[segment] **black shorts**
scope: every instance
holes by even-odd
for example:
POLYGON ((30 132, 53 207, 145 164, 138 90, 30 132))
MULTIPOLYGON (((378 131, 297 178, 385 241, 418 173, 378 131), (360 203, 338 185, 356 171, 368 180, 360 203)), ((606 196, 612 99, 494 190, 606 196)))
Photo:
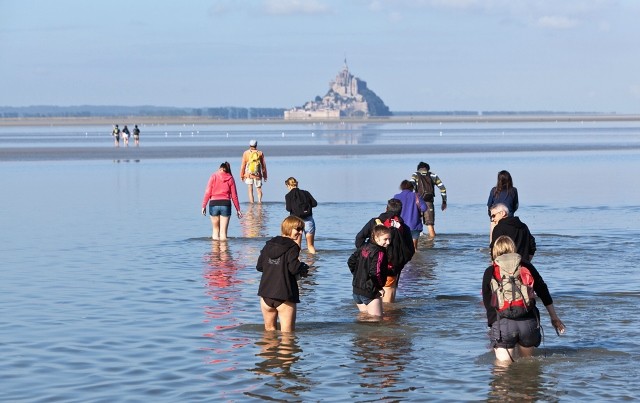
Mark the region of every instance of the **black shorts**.
POLYGON ((273 308, 276 308, 285 302, 287 302, 285 300, 281 300, 268 298, 266 297, 262 297, 262 298, 266 305, 267 305, 273 308))
POLYGON ((529 318, 516 320, 512 319, 501 318, 492 324, 489 334, 491 341, 492 348, 505 348, 509 349, 513 348, 518 344, 524 347, 538 347, 541 342, 541 332, 540 327, 536 318, 529 318))

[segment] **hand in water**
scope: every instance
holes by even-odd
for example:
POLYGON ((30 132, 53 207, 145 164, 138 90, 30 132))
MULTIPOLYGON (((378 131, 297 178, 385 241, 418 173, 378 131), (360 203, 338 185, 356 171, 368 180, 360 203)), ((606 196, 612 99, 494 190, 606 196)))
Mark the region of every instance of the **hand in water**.
POLYGON ((565 333, 566 329, 565 325, 564 325, 560 319, 552 319, 551 322, 558 336, 559 336, 565 333))

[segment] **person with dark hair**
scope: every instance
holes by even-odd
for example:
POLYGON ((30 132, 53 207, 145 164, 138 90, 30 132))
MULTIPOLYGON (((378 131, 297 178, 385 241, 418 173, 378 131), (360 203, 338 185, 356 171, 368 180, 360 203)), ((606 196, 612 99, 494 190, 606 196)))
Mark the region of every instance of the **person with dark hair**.
POLYGON ((119 147, 120 145, 120 138, 121 132, 118 126, 118 124, 115 124, 113 129, 112 131, 112 135, 114 138, 114 143, 115 147, 119 147))
POLYGON ((134 127, 133 131, 133 135, 135 144, 135 146, 139 146, 140 128, 139 130, 137 123, 134 127))
POLYGON ((309 192, 298 188, 298 182, 294 177, 290 177, 285 182, 285 184, 290 191, 285 195, 285 208, 291 215, 295 215, 303 220, 305 224, 304 232, 309 253, 315 254, 316 250, 314 244, 316 230, 315 221, 313 217, 313 208, 317 206, 317 202, 309 192))
POLYGON ((388 264, 388 269, 386 282, 383 286, 384 293, 382 301, 386 303, 390 303, 394 302, 399 281, 400 274, 405 265, 411 260, 415 252, 410 229, 404 222, 401 216, 402 206, 402 202, 397 199, 390 199, 387 203, 386 211, 378 216, 369 220, 355 237, 355 247, 359 248, 372 239, 373 229, 378 225, 383 225, 391 229, 391 234, 390 243, 386 249, 388 264))
POLYGON ((256 266, 256 270, 262 273, 259 286, 258 293, 266 331, 276 331, 279 319, 281 332, 293 332, 295 328, 297 305, 300 301, 297 280, 308 275, 309 266, 298 259, 300 250, 299 243, 304 227, 304 222, 298 217, 292 215, 285 218, 281 224, 281 235, 274 237, 267 241, 260 253, 256 266))
POLYGON ((504 235, 509 236, 514 242, 517 248, 517 252, 524 260, 531 261, 536 251, 536 243, 535 238, 529 230, 528 226, 517 217, 510 217, 508 208, 505 204, 498 203, 490 207, 490 218, 495 225, 492 231, 491 236, 490 249, 493 250, 494 242, 499 236, 504 235))
POLYGON ((540 313, 536 305, 536 296, 541 299, 550 316, 551 323, 558 335, 565 333, 566 328, 556 313, 551 295, 541 275, 531 263, 521 260, 521 256, 516 253, 516 246, 510 237, 504 235, 497 237, 492 252, 492 263, 484 272, 482 283, 482 296, 489 329, 489 336, 497 361, 504 362, 514 361, 517 352, 520 357, 531 357, 535 348, 540 345, 542 338, 540 313))
POLYGON ((418 239, 423 229, 422 219, 424 214, 427 210, 427 205, 423 198, 418 195, 418 193, 414 192, 414 185, 408 180, 403 180, 400 184, 400 188, 401 192, 395 195, 394 198, 400 200, 402 204, 401 216, 405 224, 410 228, 414 249, 417 250, 418 239))
MULTIPOLYGON (((509 213, 509 217, 513 217, 519 206, 518 192, 516 187, 513 186, 513 182, 510 172, 503 170, 498 173, 496 186, 493 187, 490 192, 487 204, 488 210, 488 214, 491 215, 490 208, 494 205, 500 203, 505 205, 508 209, 509 213)), ((492 220, 490 228, 490 234, 491 234, 495 225, 492 220)))
POLYGON ((442 200, 441 206, 441 210, 445 211, 447 207, 447 196, 445 187, 438 175, 430 171, 430 166, 425 162, 420 162, 417 166, 417 171, 412 174, 411 181, 414 187, 415 192, 424 200, 427 206, 427 210, 423 214, 423 223, 427 226, 429 238, 434 238, 436 235, 434 227, 435 221, 435 211, 434 207, 435 191, 436 186, 439 188, 442 200))
POLYGON ((231 173, 231 168, 229 163, 225 161, 216 172, 211 175, 207 184, 202 204, 202 214, 206 217, 206 206, 209 205, 209 213, 212 225, 212 239, 224 241, 227 240, 227 234, 231 212, 231 206, 232 202, 236 209, 238 218, 242 218, 242 213, 240 209, 234 177, 231 173))

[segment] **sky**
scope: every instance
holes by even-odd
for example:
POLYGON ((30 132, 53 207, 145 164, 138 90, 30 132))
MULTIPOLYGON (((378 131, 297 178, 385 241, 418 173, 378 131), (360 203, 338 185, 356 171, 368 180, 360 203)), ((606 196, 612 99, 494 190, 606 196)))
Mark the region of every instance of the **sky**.
POLYGON ((346 61, 351 73, 364 81, 393 111, 547 111, 640 114, 640 0, 183 0, 0 0, 0 106, 74 105, 170 106, 196 108, 225 106, 291 108, 323 95, 346 61))

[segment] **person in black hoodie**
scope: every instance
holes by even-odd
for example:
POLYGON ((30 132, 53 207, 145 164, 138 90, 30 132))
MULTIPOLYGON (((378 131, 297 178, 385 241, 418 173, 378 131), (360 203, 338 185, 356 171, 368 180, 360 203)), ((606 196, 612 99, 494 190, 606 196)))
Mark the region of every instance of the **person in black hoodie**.
POLYGON ((305 224, 304 234, 306 239, 308 252, 314 254, 316 253, 314 242, 316 230, 315 222, 313 216, 313 208, 317 206, 317 202, 309 192, 298 188, 298 182, 294 177, 290 177, 285 182, 285 184, 290 191, 285 195, 285 209, 292 215, 297 216, 303 220, 305 224))
POLYGON ((258 293, 261 298, 260 302, 266 331, 272 331, 277 330, 277 322, 280 321, 280 331, 285 332, 295 331, 296 310, 296 304, 300 302, 297 280, 307 276, 309 265, 299 261, 300 248, 298 243, 304 229, 304 222, 296 216, 289 216, 281 223, 281 235, 268 240, 260 253, 256 266, 257 271, 262 272, 258 293))
POLYGON ((391 238, 389 246, 387 247, 388 269, 389 271, 384 289, 383 302, 388 303, 394 302, 395 298, 400 274, 405 265, 411 260, 415 252, 413 241, 410 228, 406 225, 400 215, 402 208, 402 202, 394 198, 387 201, 386 211, 378 216, 371 219, 361 230, 356 236, 355 241, 356 249, 365 244, 367 239, 371 240, 373 228, 377 225, 385 225, 391 229, 391 238))
POLYGON ((514 242, 516 246, 517 252, 523 259, 531 261, 536 251, 536 244, 535 239, 525 224, 517 217, 510 217, 508 208, 505 204, 499 203, 490 207, 490 217, 492 222, 496 224, 493 229, 491 237, 490 250, 492 250, 494 245, 494 241, 501 235, 509 236, 514 242))
POLYGON ((376 225, 373 230, 369 241, 356 250, 348 259, 347 264, 353 276, 352 287, 353 285, 353 298, 360 312, 379 317, 383 315, 382 301, 381 297, 385 292, 383 288, 386 282, 388 271, 388 267, 386 249, 389 244, 391 237, 391 229, 383 225, 376 225))

